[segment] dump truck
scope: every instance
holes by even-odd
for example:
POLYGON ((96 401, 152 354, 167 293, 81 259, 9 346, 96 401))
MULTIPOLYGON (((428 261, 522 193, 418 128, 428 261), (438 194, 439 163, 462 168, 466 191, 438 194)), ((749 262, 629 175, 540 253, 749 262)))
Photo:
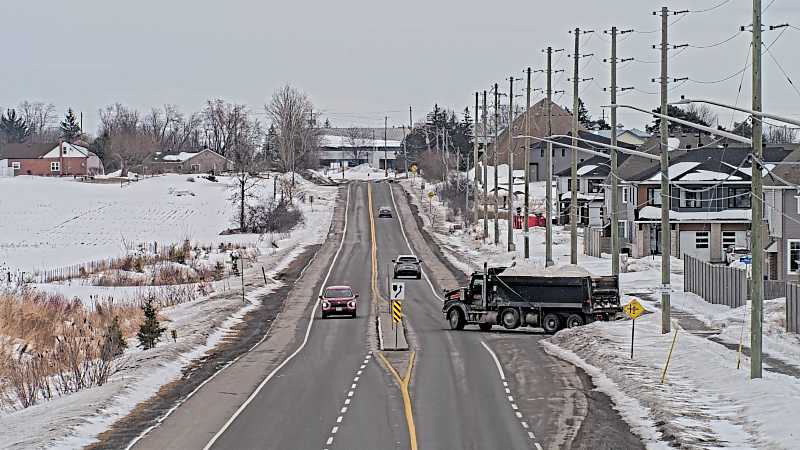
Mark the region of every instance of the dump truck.
POLYGON ((445 292, 445 300, 442 311, 451 329, 458 330, 469 324, 477 324, 482 331, 488 331, 496 324, 508 329, 523 327, 543 328, 546 333, 554 333, 561 329, 579 326, 598 320, 614 320, 623 312, 620 304, 619 281, 617 276, 593 276, 578 266, 565 266, 540 270, 500 267, 489 268, 485 263, 483 272, 476 272, 471 275, 467 286, 445 292))

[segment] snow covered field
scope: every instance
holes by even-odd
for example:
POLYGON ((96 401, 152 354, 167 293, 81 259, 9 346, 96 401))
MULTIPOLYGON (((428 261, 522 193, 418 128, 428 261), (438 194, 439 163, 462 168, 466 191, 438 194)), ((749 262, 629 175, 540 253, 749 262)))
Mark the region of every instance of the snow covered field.
MULTIPOLYGON (((225 177, 216 183, 198 178, 189 183, 186 175, 166 175, 140 181, 121 188, 119 184, 86 184, 67 179, 20 177, 0 180, 0 209, 4 212, 0 225, 0 265, 15 270, 29 270, 41 267, 55 267, 120 255, 125 252, 122 242, 179 242, 186 238, 205 244, 224 242, 252 242, 260 248, 260 255, 252 268, 245 272, 245 283, 263 286, 247 293, 247 301, 243 303, 240 296, 240 280, 236 277, 214 282, 214 293, 191 302, 161 309, 158 313, 167 319, 164 323, 168 330, 177 332, 178 340, 166 339, 154 349, 146 352, 135 348, 136 338, 129 335, 129 348, 121 359, 125 364, 105 385, 75 392, 25 409, 0 411, 0 448, 77 448, 93 442, 96 436, 167 384, 179 377, 183 369, 229 336, 233 328, 247 313, 260 305, 261 298, 283 284, 273 278, 310 246, 322 243, 330 227, 338 188, 313 185, 297 176, 298 190, 314 194, 314 204, 298 203, 305 220, 288 234, 274 236, 242 235, 220 236, 218 232, 231 227, 231 218, 234 214, 225 177), (261 267, 266 271, 268 283, 264 285, 261 267)), ((89 296, 112 296, 120 301, 138 296, 145 287, 115 288, 74 283, 40 284, 36 288, 60 293, 87 301, 89 296)), ((272 196, 273 183, 271 178, 260 185, 260 195, 272 196)))
MULTIPOLYGON (((764 353, 787 365, 783 369, 795 376, 765 370, 763 380, 749 380, 749 358, 736 352, 739 341, 749 346, 749 305, 736 309, 707 303, 694 294, 683 292, 683 263, 672 258, 671 271, 673 318, 682 317, 706 326, 701 330, 685 329, 675 319, 674 328, 679 328, 676 348, 663 385, 660 380, 673 335, 661 335, 661 314, 657 292, 661 283, 660 258, 629 259, 624 264, 628 271, 619 275, 625 303, 636 296, 650 312, 636 320, 635 359, 630 359, 631 321, 602 322, 560 332, 544 342, 545 350, 582 368, 592 377, 597 389, 609 395, 624 418, 649 448, 798 448, 800 415, 800 336, 787 334, 783 325, 784 299, 769 300, 765 306, 764 353)), ((433 211, 429 212, 428 186, 424 192, 409 182, 403 182, 404 189, 412 193, 412 202, 418 205, 425 224, 453 264, 465 272, 477 271, 486 260, 490 265, 544 265, 544 228, 532 228, 530 235, 531 262, 522 263, 524 239, 520 229, 514 232, 516 252, 506 253, 506 221, 499 220, 499 245, 494 245, 494 223, 490 218, 486 243, 482 243, 471 230, 450 232, 443 205, 436 199, 432 200, 433 211)), ((556 264, 569 264, 570 230, 554 225, 553 254, 556 264)), ((578 264, 592 273, 603 276, 611 273, 611 260, 583 255, 580 235, 578 264)))
MULTIPOLYGON (((259 238, 255 235, 241 235, 219 236, 220 232, 231 227, 235 212, 230 200, 229 178, 218 177, 219 182, 211 182, 198 176, 190 183, 187 175, 166 175, 132 182, 122 187, 117 183, 84 183, 65 178, 26 177, 0 178, 0 213, 4 219, 0 223, 0 266, 12 271, 60 267, 124 254, 126 244, 151 243, 178 243, 187 238, 203 245, 225 242, 253 242, 259 238)), ((264 196, 272 196, 273 179, 263 180, 259 189, 264 196)), ((310 185, 298 177, 301 189, 310 185)), ((324 189, 319 194, 331 196, 324 189)))

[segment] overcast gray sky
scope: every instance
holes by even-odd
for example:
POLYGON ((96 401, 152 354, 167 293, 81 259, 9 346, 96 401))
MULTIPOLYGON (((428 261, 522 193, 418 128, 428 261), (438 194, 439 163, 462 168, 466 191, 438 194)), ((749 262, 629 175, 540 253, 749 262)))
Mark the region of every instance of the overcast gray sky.
MULTIPOLYGON (((639 0, 474 1, 408 0, 401 2, 342 0, 320 2, 219 0, 140 0, 134 3, 103 0, 34 0, 0 2, 0 37, 4 43, 3 68, 0 72, 0 106, 6 108, 27 99, 54 102, 61 113, 68 105, 84 113, 86 130, 96 131, 96 111, 104 105, 118 101, 143 110, 155 105, 174 102, 184 111, 199 110, 206 99, 217 97, 247 104, 259 112, 274 89, 287 82, 307 92, 321 112, 336 126, 381 125, 386 114, 392 124, 406 123, 410 104, 419 118, 436 103, 460 110, 473 103, 474 92, 522 73, 525 67, 543 68, 543 47, 573 48, 569 30, 577 26, 597 31, 585 37, 582 53, 596 53, 582 62, 582 76, 596 79, 583 85, 581 95, 596 117, 608 96, 600 88, 608 83, 608 67, 602 60, 609 51, 608 37, 601 32, 612 25, 639 30, 619 40, 619 57, 633 56, 642 61, 656 61, 658 33, 641 33, 657 29, 660 20, 651 13, 665 4, 674 10, 711 8, 725 0, 661 1, 639 0)), ((722 79, 744 68, 751 35, 745 31, 721 46, 672 52, 670 76, 707 82, 722 79)), ((752 0, 731 0, 710 12, 689 14, 670 27, 671 43, 705 46, 733 37, 751 18, 752 0)), ((634 86, 639 90, 624 93, 623 101, 649 108, 658 104, 657 86, 649 80, 658 75, 658 64, 636 62, 623 65, 619 74, 620 86, 634 86)), ((771 57, 765 54, 765 109, 780 114, 797 115, 800 94, 791 88, 771 57)), ((676 88, 672 95, 702 96, 735 103, 741 76, 734 76, 725 82, 708 84, 688 82, 676 88)), ((798 29, 787 29, 771 52, 789 74, 800 76, 800 60, 797 56, 798 29)), ((775 0, 766 12, 764 24, 790 23, 800 28, 800 1, 775 0)), ((640 114, 623 113, 620 120, 628 126, 642 126, 648 119, 640 114)), ((739 105, 750 104, 750 74, 747 70, 739 105)), ((555 58, 559 68, 571 68, 566 55, 555 58)), ((570 89, 564 76, 557 76, 557 89, 570 89)), ((781 31, 766 31, 765 42, 770 43, 781 31)), ((571 105, 570 91, 556 100, 571 105)), ((730 113, 719 114, 721 123, 729 125, 730 113)), ((535 88, 544 86, 544 77, 536 77, 535 88)))

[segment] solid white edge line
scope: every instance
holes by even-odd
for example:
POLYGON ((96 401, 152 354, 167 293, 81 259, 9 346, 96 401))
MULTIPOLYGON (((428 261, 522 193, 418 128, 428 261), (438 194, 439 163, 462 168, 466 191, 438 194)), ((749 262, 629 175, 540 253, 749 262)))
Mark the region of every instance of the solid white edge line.
POLYGON ((488 345, 482 340, 481 339, 481 344, 490 354, 493 359, 496 366, 500 375, 501 380, 505 381, 506 380, 504 372, 500 362, 496 355, 488 345))
MULTIPOLYGON (((185 397, 172 406, 164 415, 158 418, 154 424, 147 428, 129 443, 124 450, 131 450, 136 444, 147 436, 152 431, 157 428, 179 408, 195 395, 201 389, 208 383, 217 377, 221 373, 264 342, 270 335, 272 325, 279 320, 281 314, 279 311, 269 328, 264 334, 261 339, 246 351, 227 363, 202 382, 185 397)), ((302 277, 305 272, 316 259, 317 254, 315 253, 306 265, 301 271, 298 278, 302 277)), ((292 256, 290 252, 286 257, 292 256)))
MULTIPOLYGON (((435 297, 442 302, 445 300, 437 293, 435 288, 432 283, 426 271, 421 268, 420 270, 435 297)), ((404 226, 400 217, 399 211, 397 214, 397 220, 400 226, 401 231, 408 248, 411 253, 415 253, 406 234, 404 226)), ((394 209, 398 211, 395 199, 393 193, 393 189, 389 186, 390 195, 394 209)))
MULTIPOLYGON (((274 369, 262 381, 253 392, 203 448, 203 450, 209 450, 213 445, 255 398, 269 381, 289 362, 298 354, 303 350, 308 341, 314 321, 319 303, 318 298, 315 302, 310 315, 310 319, 302 342, 300 346, 274 369)), ((341 240, 327 273, 320 287, 319 295, 321 295, 326 285, 338 258, 342 250, 347 231, 350 194, 350 185, 348 184, 345 210, 344 217, 344 225, 341 240)))

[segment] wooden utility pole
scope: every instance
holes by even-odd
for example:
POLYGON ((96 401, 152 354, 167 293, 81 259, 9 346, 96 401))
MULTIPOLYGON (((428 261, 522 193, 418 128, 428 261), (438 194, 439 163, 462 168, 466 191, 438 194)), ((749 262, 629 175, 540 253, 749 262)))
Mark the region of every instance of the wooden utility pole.
MULTIPOLYGON (((529 178, 530 156, 530 138, 525 138, 524 161, 524 194, 523 217, 524 254, 524 258, 530 258, 529 225, 529 178)), ((532 71, 530 67, 526 70, 527 79, 525 121, 526 126, 525 135, 530 135, 530 114, 531 98, 531 75, 532 71)))
POLYGON ((499 143, 498 141, 499 127, 499 87, 497 83, 494 83, 494 131, 493 154, 494 178, 494 244, 499 245, 499 227, 498 216, 499 210, 498 187, 498 151, 497 147, 499 143))
MULTIPOLYGON (((760 164, 763 159, 763 143, 762 132, 763 125, 760 117, 752 116, 752 131, 753 157, 751 182, 752 186, 752 196, 751 203, 752 211, 751 234, 752 274, 751 290, 750 294, 752 303, 751 316, 751 378, 762 378, 762 348, 763 296, 763 204, 762 168, 760 164)), ((762 15, 761 0, 753 0, 753 18, 752 25, 753 29, 752 50, 752 110, 757 113, 762 112, 762 15)))
POLYGON ((488 187, 487 178, 488 174, 487 163, 488 143, 487 132, 487 91, 483 90, 482 103, 483 108, 482 113, 482 117, 483 129, 482 129, 484 148, 482 158, 482 166, 483 173, 482 177, 483 193, 482 199, 483 207, 483 233, 482 242, 485 243, 488 232, 488 216, 487 212, 488 194, 488 187))
MULTIPOLYGON (((552 246, 552 157, 553 152, 552 142, 548 142, 547 147, 545 160, 546 172, 546 203, 545 207, 546 229, 546 235, 545 242, 546 246, 545 253, 546 254, 545 261, 546 267, 554 265, 552 246)), ((552 47, 547 47, 547 74, 546 93, 547 99, 546 103, 547 131, 548 141, 552 135, 552 55, 553 51, 552 47)))
POLYGON ((388 116, 385 116, 384 131, 384 162, 385 174, 385 178, 388 178, 388 159, 387 138, 388 116))
MULTIPOLYGON (((618 276, 620 270, 619 266, 620 244, 619 233, 618 229, 619 225, 619 211, 620 205, 619 201, 618 162, 618 152, 614 148, 610 149, 611 157, 611 212, 610 216, 611 224, 611 235, 612 275, 618 276)), ((611 101, 611 146, 617 146, 617 110, 615 106, 617 102, 617 29, 615 25, 611 30, 611 73, 610 77, 611 83, 610 89, 611 101)))
POLYGON ((575 147, 577 147, 579 95, 579 61, 580 29, 576 28, 574 34, 575 34, 574 51, 573 57, 574 61, 573 74, 573 104, 572 137, 571 162, 570 193, 571 193, 570 210, 570 263, 574 265, 577 264, 577 200, 577 151, 575 147))
MULTIPOLYGON (((478 176, 478 165, 479 149, 478 136, 479 114, 479 92, 475 91, 475 109, 473 141, 473 164, 474 168, 473 183, 473 223, 477 223, 479 219, 479 204, 477 201, 477 189, 476 191, 478 176)), ((467 185, 467 191, 470 189, 467 185)), ((467 164, 467 171, 469 168, 467 164)))
MULTIPOLYGON (((669 213, 671 204, 670 198, 668 171, 669 167, 668 122, 663 117, 660 121, 661 147, 661 253, 661 282, 662 334, 670 333, 671 326, 670 319, 670 292, 671 288, 670 284, 671 229, 670 231, 669 213)), ((668 115, 668 16, 669 12, 667 7, 661 7, 661 75, 660 79, 661 87, 661 114, 668 115)))
POLYGON ((510 84, 509 96, 509 121, 507 129, 508 133, 508 153, 507 157, 508 167, 508 187, 506 207, 507 209, 507 252, 515 251, 515 246, 513 232, 513 191, 514 138, 513 140, 514 129, 513 125, 514 119, 513 105, 514 93, 514 76, 509 77, 510 84))

